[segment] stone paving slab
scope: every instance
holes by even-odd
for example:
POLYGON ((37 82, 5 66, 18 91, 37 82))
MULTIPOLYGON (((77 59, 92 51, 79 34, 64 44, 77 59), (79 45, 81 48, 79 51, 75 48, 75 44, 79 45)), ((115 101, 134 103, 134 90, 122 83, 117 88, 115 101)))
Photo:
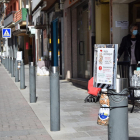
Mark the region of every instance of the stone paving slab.
POLYGON ((36 115, 23 96, 13 81, 10 77, 10 76, 3 66, 0 66, 0 140, 52 140, 52 139, 36 115))
MULTIPOLYGON (((27 86, 25 90, 21 90, 21 92, 24 97, 36 115, 42 123, 45 128, 53 140, 104 140, 108 140, 108 131, 106 126, 101 126, 97 125, 97 120, 99 108, 99 103, 84 103, 84 100, 87 95, 87 91, 72 85, 72 83, 68 82, 65 80, 60 80, 60 99, 61 103, 60 103, 61 125, 61 131, 55 132, 51 132, 50 129, 50 93, 49 76, 37 76, 36 79, 37 86, 36 84, 37 98, 38 96, 37 101, 38 102, 30 104, 29 101, 29 67, 27 64, 25 67, 25 72, 26 86, 27 86)), ((132 106, 130 104, 128 108, 129 112, 128 114, 129 118, 129 140, 140 140, 140 132, 139 134, 140 129, 139 125, 140 121, 140 110, 139 108, 135 108, 134 112, 130 114, 130 111, 132 106)), ((15 84, 19 89, 19 83, 15 83, 15 84)), ((10 78, 14 81, 16 79, 12 78, 10 78)))

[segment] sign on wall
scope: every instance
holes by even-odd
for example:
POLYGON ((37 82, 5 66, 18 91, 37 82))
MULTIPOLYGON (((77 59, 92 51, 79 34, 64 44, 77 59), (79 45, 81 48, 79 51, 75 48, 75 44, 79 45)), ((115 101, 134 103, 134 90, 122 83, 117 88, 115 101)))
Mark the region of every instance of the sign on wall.
POLYGON ((22 61, 22 51, 17 51, 17 61, 22 61))
POLYGON ((97 44, 95 45, 94 56, 94 85, 97 87, 103 88, 116 89, 116 83, 117 67, 117 57, 118 45, 116 44, 97 44))

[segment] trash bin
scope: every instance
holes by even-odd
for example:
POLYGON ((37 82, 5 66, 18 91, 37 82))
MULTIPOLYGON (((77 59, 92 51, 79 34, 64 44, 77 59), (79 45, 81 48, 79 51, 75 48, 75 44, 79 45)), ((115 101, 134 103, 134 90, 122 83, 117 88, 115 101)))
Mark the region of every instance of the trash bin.
POLYGON ((110 115, 108 129, 108 140, 128 140, 128 94, 128 90, 126 89, 122 94, 122 91, 123 89, 128 88, 128 79, 126 78, 121 78, 116 80, 116 92, 112 92, 117 94, 114 95, 112 94, 109 95, 110 105, 110 115))

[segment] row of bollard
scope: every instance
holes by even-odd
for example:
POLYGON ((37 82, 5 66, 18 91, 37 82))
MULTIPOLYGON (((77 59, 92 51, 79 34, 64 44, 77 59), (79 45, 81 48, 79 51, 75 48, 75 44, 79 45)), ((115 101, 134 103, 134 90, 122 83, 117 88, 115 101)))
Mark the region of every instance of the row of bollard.
MULTIPOLYGON (((60 90, 59 75, 59 71, 58 67, 55 67, 55 66, 51 68, 50 73, 50 125, 51 123, 50 127, 51 131, 60 131, 60 90)), ((20 89, 25 89, 25 71, 24 62, 22 61, 17 61, 16 59, 8 57, 4 58, 6 59, 2 59, 2 63, 9 72, 11 75, 11 77, 15 77, 15 82, 19 82, 20 81, 20 89), (20 80, 19 79, 20 77, 20 80)), ((30 103, 35 103, 36 101, 36 77, 35 66, 33 62, 30 62, 29 65, 29 97, 30 103)))
MULTIPOLYGON (((3 65, 11 75, 11 77, 15 77, 15 82, 20 82, 20 89, 25 89, 25 68, 23 60, 21 61, 17 61, 16 59, 9 57, 4 57, 6 58, 1 58, 0 60, 3 65)), ((35 103, 36 101, 36 79, 35 66, 32 61, 30 64, 29 62, 29 85, 30 97, 29 95, 30 99, 30 103, 35 103)))

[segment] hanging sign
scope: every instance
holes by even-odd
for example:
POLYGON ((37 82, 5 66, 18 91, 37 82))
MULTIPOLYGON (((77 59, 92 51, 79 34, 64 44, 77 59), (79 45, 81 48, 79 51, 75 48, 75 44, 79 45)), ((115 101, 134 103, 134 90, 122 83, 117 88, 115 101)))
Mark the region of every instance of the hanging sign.
POLYGON ((95 56, 94 61, 94 85, 96 85, 96 87, 105 88, 116 89, 116 83, 117 67, 117 55, 118 45, 116 44, 97 44, 95 45, 94 56, 95 56))
POLYGON ((26 50, 30 49, 29 48, 29 44, 30 43, 26 42, 26 50))

